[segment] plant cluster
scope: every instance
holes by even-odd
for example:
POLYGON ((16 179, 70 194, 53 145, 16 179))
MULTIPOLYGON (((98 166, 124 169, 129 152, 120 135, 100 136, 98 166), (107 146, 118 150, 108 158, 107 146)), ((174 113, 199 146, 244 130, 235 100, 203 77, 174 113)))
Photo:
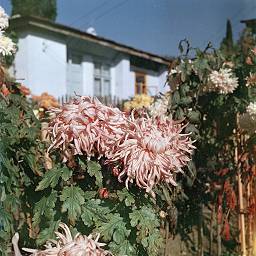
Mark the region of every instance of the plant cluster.
POLYGON ((187 41, 182 41, 180 45, 181 57, 174 61, 169 71, 169 84, 171 88, 170 111, 176 119, 187 119, 189 124, 186 128, 186 132, 192 132, 192 136, 197 140, 196 144, 197 150, 193 158, 193 162, 189 167, 191 175, 186 176, 183 182, 185 197, 176 204, 180 213, 178 227, 185 240, 190 236, 182 231, 190 226, 190 231, 195 226, 199 230, 205 229, 199 235, 198 251, 207 249, 209 253, 213 255, 213 242, 218 244, 218 255, 220 255, 222 244, 233 251, 238 244, 238 231, 233 224, 239 214, 240 209, 237 205, 237 196, 238 192, 237 181, 237 175, 244 170, 240 168, 239 162, 242 153, 245 149, 247 142, 243 143, 240 134, 249 134, 247 128, 242 126, 241 119, 246 114, 249 119, 254 118, 254 111, 255 91, 253 78, 255 74, 255 40, 245 50, 242 38, 240 43, 234 46, 232 54, 221 49, 217 50, 208 45, 206 49, 202 51, 191 47, 187 41), (210 240, 210 248, 204 248, 204 238, 210 240), (210 209, 211 215, 203 216, 206 208, 210 209), (213 237, 213 224, 217 228, 215 239, 213 237), (195 215, 195 219, 190 217, 195 215))

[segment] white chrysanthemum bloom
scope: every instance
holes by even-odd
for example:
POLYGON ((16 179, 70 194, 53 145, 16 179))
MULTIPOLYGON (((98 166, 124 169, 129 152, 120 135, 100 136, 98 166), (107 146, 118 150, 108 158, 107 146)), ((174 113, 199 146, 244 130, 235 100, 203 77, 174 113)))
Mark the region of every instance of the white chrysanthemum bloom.
POLYGON ((0 55, 5 56, 11 55, 16 52, 16 47, 15 43, 13 43, 11 39, 5 36, 1 35, 0 36, 0 55))
MULTIPOLYGON (((99 240, 99 233, 94 240, 91 234, 88 236, 78 233, 73 237, 69 228, 66 224, 60 223, 59 227, 63 232, 55 232, 57 239, 55 240, 50 240, 46 243, 45 247, 46 248, 42 250, 26 248, 22 248, 25 252, 31 253, 30 256, 59 256, 63 255, 70 256, 112 256, 112 253, 103 249, 101 247, 105 246, 105 243, 101 243, 97 240, 99 240)), ((17 247, 17 238, 14 244, 17 251, 19 254, 19 249, 17 247)), ((18 254, 16 255, 22 255, 18 254)))
POLYGON ((9 18, 7 14, 6 14, 4 9, 0 6, 0 30, 2 30, 8 27, 9 25, 9 23, 8 18, 9 18))
POLYGON ((162 96, 162 97, 158 99, 152 104, 150 106, 148 109, 151 116, 153 117, 162 116, 167 114, 169 99, 169 95, 168 93, 162 96))
POLYGON ((256 102, 249 102, 251 103, 247 106, 247 110, 246 108, 248 114, 252 117, 256 118, 256 102))
POLYGON ((226 94, 231 93, 238 87, 238 78, 234 76, 231 69, 226 68, 222 68, 218 71, 212 71, 209 77, 209 81, 210 83, 207 89, 205 90, 209 91, 213 91, 218 92, 222 94, 226 94))

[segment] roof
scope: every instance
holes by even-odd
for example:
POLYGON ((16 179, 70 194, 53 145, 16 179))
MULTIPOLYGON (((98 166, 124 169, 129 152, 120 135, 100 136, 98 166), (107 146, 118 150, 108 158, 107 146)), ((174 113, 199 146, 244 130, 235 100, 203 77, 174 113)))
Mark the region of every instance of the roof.
POLYGON ((10 19, 10 28, 15 30, 15 28, 30 26, 42 29, 56 33, 66 36, 70 36, 96 43, 100 45, 114 49, 120 52, 124 53, 149 60, 156 62, 160 64, 169 65, 171 60, 167 58, 151 53, 131 47, 124 44, 119 43, 112 40, 90 34, 81 30, 61 24, 40 17, 30 16, 24 16, 16 15, 10 19))
POLYGON ((256 18, 254 19, 242 20, 239 22, 248 24, 251 23, 249 24, 256 23, 256 18))

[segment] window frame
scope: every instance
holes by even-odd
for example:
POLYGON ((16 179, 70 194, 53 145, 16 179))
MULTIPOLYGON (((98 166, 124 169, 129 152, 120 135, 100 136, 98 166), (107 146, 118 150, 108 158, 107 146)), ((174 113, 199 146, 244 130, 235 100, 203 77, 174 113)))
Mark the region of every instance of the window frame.
POLYGON ((146 73, 137 71, 135 71, 135 95, 139 95, 143 94, 148 95, 148 93, 147 78, 146 73), (144 83, 140 84, 137 81, 137 77, 143 77, 144 83), (139 88, 140 87, 142 88, 139 88))
POLYGON ((111 66, 109 63, 96 60, 97 61, 94 61, 93 80, 94 96, 99 97, 106 97, 111 96, 111 66), (95 85, 96 85, 95 81, 98 80, 100 81, 100 87, 99 94, 97 93, 96 95, 95 85), (106 95, 104 92, 104 85, 106 81, 109 83, 109 87, 108 92, 106 95), (104 71, 104 67, 108 67, 108 74, 105 74, 104 71), (100 69, 99 73, 96 72, 96 68, 97 64, 100 68, 100 69))

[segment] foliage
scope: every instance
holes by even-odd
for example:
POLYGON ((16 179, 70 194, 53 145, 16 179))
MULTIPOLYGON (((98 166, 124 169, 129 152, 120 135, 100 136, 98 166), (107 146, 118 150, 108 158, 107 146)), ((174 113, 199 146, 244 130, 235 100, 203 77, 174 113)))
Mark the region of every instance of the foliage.
MULTIPOLYGON (((40 124, 32 112, 24 95, 19 91, 20 85, 11 83, 7 86, 12 93, 6 98, 2 93, 0 96, 0 118, 1 122, 0 135, 0 166, 1 170, 0 179, 1 186, 0 195, 1 200, 0 205, 0 220, 1 228, 0 239, 6 242, 10 240, 11 235, 18 226, 23 224, 25 220, 31 216, 31 211, 28 207, 36 198, 31 197, 28 202, 27 197, 33 189, 38 178, 43 169, 42 165, 43 157, 42 151, 44 145, 39 141, 40 129, 40 124)), ((8 252, 8 244, 3 242, 0 248, 1 253, 8 252)))
POLYGON ((54 21, 56 19, 57 13, 57 5, 56 0, 39 0, 41 1, 33 0, 11 0, 12 8, 12 15, 21 14, 19 15, 26 16, 37 16, 49 19, 54 21))
MULTIPOLYGON (((210 225, 206 218, 202 213, 204 208, 207 207, 216 212, 217 224, 221 226, 223 243, 227 240, 231 241, 224 244, 232 250, 237 244, 236 239, 237 233, 232 229, 230 238, 229 229, 233 219, 232 215, 236 213, 237 175, 239 168, 237 157, 235 149, 238 147, 238 153, 243 151, 238 145, 239 141, 238 135, 241 131, 239 125, 239 113, 244 113, 249 103, 255 101, 255 88, 247 83, 249 75, 256 72, 254 63, 256 59, 253 50, 255 42, 250 34, 251 38, 250 45, 248 45, 248 40, 242 38, 240 42, 246 41, 247 45, 240 43, 235 46, 236 51, 231 54, 224 49, 218 50, 212 48, 210 44, 203 51, 192 48, 186 40, 182 41, 180 45, 181 57, 174 61, 169 73, 169 84, 172 91, 169 110, 177 120, 184 118, 190 122, 185 131, 192 133, 193 137, 197 140, 196 144, 197 150, 193 159, 193 164, 189 166, 190 175, 181 179, 183 190, 185 196, 176 203, 179 211, 178 231, 187 241, 188 233, 183 230, 192 230, 194 226, 199 229, 203 226, 207 229, 210 225), (209 90, 210 82, 209 77, 212 71, 217 71, 223 68, 229 68, 238 79, 239 85, 233 93, 223 93, 209 90)), ((215 219, 211 219, 211 224, 215 219)), ((210 232, 210 229, 205 233, 210 232)))
POLYGON ((160 221, 159 210, 165 208, 165 202, 158 198, 159 204, 143 191, 132 185, 129 191, 114 178, 110 167, 106 167, 103 160, 93 159, 89 160, 82 156, 78 156, 74 159, 75 163, 71 166, 60 164, 60 155, 56 152, 52 156, 52 169, 45 169, 46 154, 45 154, 47 145, 41 141, 41 128, 40 123, 34 115, 30 103, 21 92, 19 84, 5 80, 10 94, 5 96, 1 93, 0 107, 1 126, 0 130, 1 184, 0 192, 1 206, 0 210, 1 230, 0 234, 1 244, 1 253, 6 256, 11 250, 10 243, 11 237, 17 230, 20 234, 22 246, 27 247, 41 246, 47 240, 55 237, 54 233, 61 221, 72 225, 73 229, 85 234, 99 232, 102 240, 106 242, 110 250, 116 255, 158 255, 159 249, 163 247, 163 240, 160 230, 160 221), (102 197, 99 191, 104 188, 108 192, 107 197, 102 197))

